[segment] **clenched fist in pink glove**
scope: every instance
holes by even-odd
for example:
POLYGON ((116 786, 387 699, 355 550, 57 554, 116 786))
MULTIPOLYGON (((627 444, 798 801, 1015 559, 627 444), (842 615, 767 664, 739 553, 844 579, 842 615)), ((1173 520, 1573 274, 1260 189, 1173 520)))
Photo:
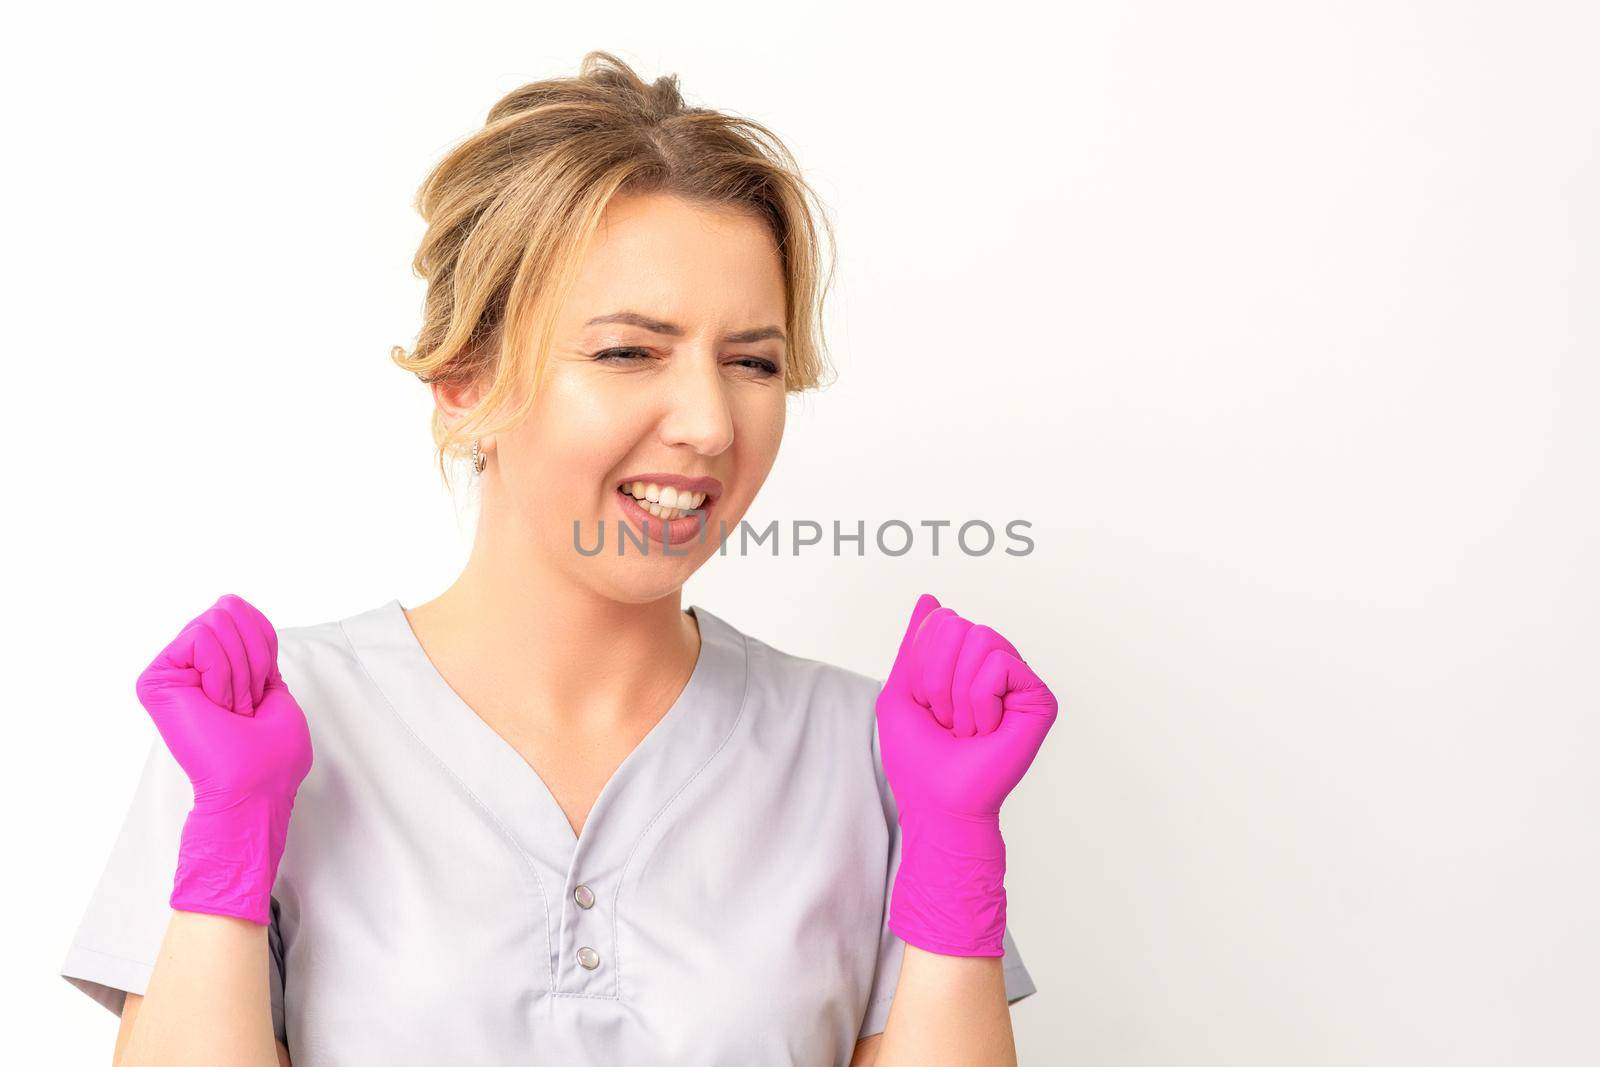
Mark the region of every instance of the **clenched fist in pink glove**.
POLYGON ((312 766, 310 734, 303 712, 290 694, 277 669, 278 638, 275 629, 255 607, 231 593, 189 623, 140 675, 135 690, 167 746, 192 783, 195 798, 181 836, 171 907, 178 910, 233 916, 269 925, 271 892, 286 839, 295 793, 312 766))
POLYGON ((889 927, 902 940, 934 953, 964 956, 1002 956, 1006 917, 1005 848, 999 825, 999 808, 1032 762, 1057 715, 1057 700, 1006 639, 989 627, 971 623, 926 593, 916 603, 897 658, 875 704, 882 762, 898 808, 901 831, 901 859, 891 897, 889 927))

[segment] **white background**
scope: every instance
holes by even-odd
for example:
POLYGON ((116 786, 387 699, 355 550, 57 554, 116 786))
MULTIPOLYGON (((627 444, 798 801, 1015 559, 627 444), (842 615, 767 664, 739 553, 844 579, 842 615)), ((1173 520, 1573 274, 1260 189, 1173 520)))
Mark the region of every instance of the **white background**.
POLYGON ((409 201, 431 164, 516 84, 574 71, 588 48, 615 50, 648 78, 675 71, 689 100, 758 118, 787 141, 835 215, 842 268, 828 320, 839 383, 796 404, 778 465, 749 517, 1030 519, 1034 554, 712 560, 684 593, 777 647, 883 674, 915 597, 924 590, 1010 636, 1062 698, 1064 716, 1006 809, 1012 930, 1041 991, 1013 1012, 1024 1065, 1561 1064, 1597 1061, 1600 855, 1596 832, 1600 318, 1600 16, 1580 3, 1137 1, 1067 7, 688 4, 81 5, 28 14, 4 35, 5 364, 11 421, 3 646, 7 687, 5 1059, 18 1063, 108 1063, 116 1020, 55 974, 118 827, 154 728, 132 695, 133 678, 179 626, 225 591, 245 595, 282 627, 435 596, 463 563, 470 531, 431 469, 427 390, 388 362, 388 346, 412 343, 423 293, 408 264, 423 228, 409 201))

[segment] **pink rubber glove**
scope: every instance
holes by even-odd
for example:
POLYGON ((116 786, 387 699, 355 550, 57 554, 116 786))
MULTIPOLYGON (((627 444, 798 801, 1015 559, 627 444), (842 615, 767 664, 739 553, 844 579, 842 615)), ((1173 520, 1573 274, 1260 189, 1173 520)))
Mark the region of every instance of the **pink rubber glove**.
POLYGON ((889 927, 902 940, 934 953, 963 956, 1002 956, 1006 920, 1005 849, 999 826, 999 808, 1032 762, 1057 715, 1057 700, 1006 639, 987 626, 975 625, 925 593, 917 601, 894 664, 876 702, 882 764, 897 804, 901 834, 901 859, 891 897, 889 927))
POLYGON ((271 893, 286 839, 295 793, 313 763, 307 720, 277 671, 277 632, 259 610, 231 593, 189 623, 140 675, 135 690, 171 753, 190 778, 195 800, 183 828, 170 906, 177 910, 234 916, 269 926, 271 893))

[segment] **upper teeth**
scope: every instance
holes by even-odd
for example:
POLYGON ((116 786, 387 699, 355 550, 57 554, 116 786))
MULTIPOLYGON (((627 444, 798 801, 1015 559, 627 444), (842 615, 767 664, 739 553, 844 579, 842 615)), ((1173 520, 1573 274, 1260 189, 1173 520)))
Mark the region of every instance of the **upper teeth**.
POLYGON ((690 510, 697 508, 704 502, 707 494, 699 492, 690 492, 674 487, 636 481, 622 485, 622 490, 629 493, 637 499, 655 503, 663 507, 690 510))

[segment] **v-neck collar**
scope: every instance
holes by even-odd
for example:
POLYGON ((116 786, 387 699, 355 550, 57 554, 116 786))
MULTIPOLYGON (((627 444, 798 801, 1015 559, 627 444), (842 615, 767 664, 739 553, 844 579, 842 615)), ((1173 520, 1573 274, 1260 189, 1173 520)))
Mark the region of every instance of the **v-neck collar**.
POLYGON ((689 607, 699 624, 700 650, 690 678, 672 705, 615 770, 588 813, 580 836, 574 834, 566 815, 536 771, 451 688, 424 652, 397 598, 342 621, 341 626, 371 678, 398 716, 529 857, 539 861, 564 884, 577 875, 590 884, 621 871, 638 842, 660 813, 722 749, 742 715, 748 689, 748 648, 743 634, 704 607, 689 607))

